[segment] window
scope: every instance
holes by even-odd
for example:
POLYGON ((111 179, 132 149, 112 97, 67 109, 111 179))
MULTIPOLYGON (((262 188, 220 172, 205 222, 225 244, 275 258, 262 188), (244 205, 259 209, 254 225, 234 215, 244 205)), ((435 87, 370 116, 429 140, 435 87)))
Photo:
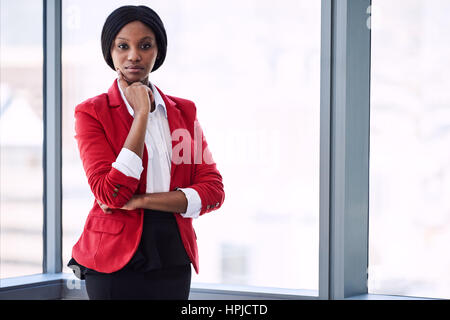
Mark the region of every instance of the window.
MULTIPOLYGON (((150 6, 162 17, 168 36, 168 52, 164 65, 149 77, 163 92, 195 101, 198 111, 198 117, 219 170, 223 174, 226 196, 224 207, 193 222, 198 236, 201 270, 199 275, 193 274, 192 282, 253 285, 258 286, 318 290, 319 238, 319 165, 320 63, 320 1, 293 0, 274 6, 272 1, 204 1, 179 1, 176 5, 166 1, 153 1, 150 6)), ((63 4, 63 72, 64 121, 63 158, 63 208, 64 216, 63 267, 70 258, 71 249, 81 233, 85 219, 94 200, 90 192, 73 136, 73 110, 78 103, 99 93, 106 92, 116 76, 103 60, 100 44, 101 29, 108 14, 124 3, 120 1, 83 1, 65 0, 63 4)), ((126 2, 137 6, 140 1, 126 2)))
MULTIPOLYGON (((450 6, 445 0, 427 3, 423 0, 285 1, 275 7, 270 1, 237 1, 219 2, 182 0, 177 2, 157 1, 151 4, 165 22, 169 38, 169 48, 165 63, 151 78, 164 92, 193 100, 212 152, 224 179, 227 199, 220 211, 205 215, 194 222, 198 237, 201 265, 201 275, 193 274, 192 298, 292 298, 291 293, 300 299, 369 299, 390 298, 377 294, 446 298, 450 298, 449 259, 445 245, 450 239, 449 204, 445 192, 450 186, 448 145, 450 137, 447 56, 450 31, 445 15, 450 6), (320 183, 320 253, 319 248, 319 179, 320 183)), ((65 267, 93 201, 74 138, 73 108, 80 102, 107 90, 116 76, 104 63, 100 48, 101 27, 108 14, 124 2, 74 0, 16 1, 0 0, 0 176, 0 298, 84 298, 80 282, 74 282, 72 271, 65 267), (58 273, 60 254, 59 185, 52 182, 43 186, 42 167, 47 167, 45 180, 59 181, 59 135, 52 135, 52 130, 59 132, 59 110, 63 116, 63 274, 58 273), (59 104, 59 29, 61 2, 63 23, 63 110, 55 109, 59 104), (46 87, 48 135, 43 155, 42 87, 46 87), (47 10, 46 21, 46 45, 42 43, 42 12, 47 10), (42 47, 46 48, 47 70, 43 71, 42 47), (48 273, 42 275, 43 250, 48 273), (43 229, 43 209, 48 207, 43 229)), ((147 4, 141 1, 132 1, 125 4, 147 4)))
POLYGON ((1 0, 0 5, 0 107, 0 197, 0 279, 42 273, 43 245, 42 229, 43 221, 43 105, 42 86, 43 72, 42 1, 26 0, 11 1, 1 0))
POLYGON ((450 200, 448 193, 450 186, 450 91, 450 65, 447 60, 450 53, 450 24, 448 19, 449 1, 401 0, 394 1, 374 0, 372 6, 371 130, 370 175, 369 293, 377 293, 440 298, 450 298, 450 258, 447 247, 450 240, 450 200))
POLYGON ((200 121, 224 180, 226 200, 220 211, 202 217, 195 222, 198 238, 201 266, 200 275, 193 275, 193 281, 212 283, 318 290, 319 192, 319 128, 320 22, 320 1, 285 1, 275 7, 271 1, 238 1, 216 2, 205 1, 179 9, 180 21, 176 34, 175 63, 168 63, 162 76, 165 84, 182 96, 190 97, 197 103, 200 121), (170 82, 178 74, 178 84, 170 82))

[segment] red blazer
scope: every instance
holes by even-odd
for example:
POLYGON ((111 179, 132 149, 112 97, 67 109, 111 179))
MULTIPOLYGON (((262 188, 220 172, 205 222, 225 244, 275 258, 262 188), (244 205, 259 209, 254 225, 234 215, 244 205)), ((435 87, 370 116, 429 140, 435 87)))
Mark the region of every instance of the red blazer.
MULTIPOLYGON (((139 180, 125 175, 112 166, 121 150, 127 137, 133 121, 120 94, 116 79, 108 92, 88 99, 75 107, 75 135, 84 169, 86 173, 89 185, 96 199, 112 208, 120 208, 126 204, 134 194, 146 194, 146 186, 148 159, 147 149, 144 144, 143 163, 144 168, 139 180)), ((87 217, 83 231, 72 251, 72 257, 81 265, 100 272, 110 273, 119 270, 127 264, 134 254, 139 244, 142 232, 144 209, 129 210, 113 209, 111 214, 105 214, 95 200, 87 217)), ((171 177, 170 190, 187 187, 195 189, 201 198, 202 206, 200 215, 220 208, 225 198, 222 177, 213 161, 194 161, 194 123, 197 121, 195 104, 190 100, 165 95, 157 88, 166 105, 169 127, 172 134, 175 129, 184 129, 191 137, 191 161, 174 162, 173 155, 183 156, 184 151, 172 152, 171 177)), ((183 218, 179 213, 174 213, 184 246, 197 274, 199 270, 199 261, 196 237, 191 218, 183 218)), ((201 133, 202 154, 211 156, 203 133, 197 123, 197 132, 201 133)), ((172 140, 172 151, 174 146, 181 142, 172 140)), ((195 148, 201 150, 196 143, 195 148)))

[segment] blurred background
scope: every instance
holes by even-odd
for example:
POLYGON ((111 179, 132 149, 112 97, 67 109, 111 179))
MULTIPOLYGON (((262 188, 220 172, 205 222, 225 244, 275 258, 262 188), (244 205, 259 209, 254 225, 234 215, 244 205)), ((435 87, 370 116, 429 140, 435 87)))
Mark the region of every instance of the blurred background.
MULTIPOLYGON (((175 0, 171 1, 63 0, 63 138, 63 272, 73 272, 65 266, 70 259, 72 247, 80 236, 88 213, 94 202, 81 162, 74 135, 74 107, 82 101, 107 91, 117 76, 103 61, 100 43, 101 29, 106 18, 114 9, 125 4, 150 6, 159 14, 165 25, 168 37, 168 50, 165 63, 149 77, 164 93, 189 99, 196 103, 199 119, 225 185, 226 200, 221 208, 194 220, 200 254, 200 275, 193 273, 192 282, 318 290, 319 251, 320 43, 320 0, 283 0, 279 2, 246 0, 237 1, 175 0)), ((449 66, 445 58, 449 56, 450 26, 445 14, 450 8, 450 2, 443 0, 373 0, 371 10, 372 47, 371 90, 369 252, 369 293, 450 298, 450 258, 445 249, 450 240, 450 202, 445 192, 450 187, 450 124, 449 66)), ((1 105, 0 114, 0 279, 42 273, 43 182, 42 163, 43 132, 42 79, 43 61, 42 22, 42 0, 0 0, 1 11, 0 60, 1 105)))
POLYGON ((430 297, 450 298, 450 256, 447 248, 450 241, 450 75, 450 21, 447 16, 450 11, 450 0, 373 0, 371 10, 372 37, 371 54, 371 92, 369 238, 369 292, 430 297))

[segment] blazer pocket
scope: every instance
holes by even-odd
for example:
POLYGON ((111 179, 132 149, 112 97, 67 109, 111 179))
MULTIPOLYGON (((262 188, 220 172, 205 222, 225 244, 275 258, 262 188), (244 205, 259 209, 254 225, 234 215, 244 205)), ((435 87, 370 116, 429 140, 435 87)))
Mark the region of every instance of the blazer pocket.
POLYGON ((118 234, 122 231, 124 226, 124 222, 115 219, 99 217, 95 216, 91 216, 89 219, 86 227, 89 231, 106 233, 114 235, 114 234, 118 234))

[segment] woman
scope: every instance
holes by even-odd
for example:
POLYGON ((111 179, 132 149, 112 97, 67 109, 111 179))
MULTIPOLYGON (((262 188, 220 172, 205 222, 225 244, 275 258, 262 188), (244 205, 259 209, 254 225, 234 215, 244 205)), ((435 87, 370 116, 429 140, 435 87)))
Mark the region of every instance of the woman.
POLYGON ((85 279, 87 292, 90 299, 188 299, 191 279, 191 262, 197 274, 199 270, 196 236, 191 220, 220 207, 225 199, 222 177, 216 167, 196 115, 196 107, 192 101, 167 95, 149 81, 149 74, 159 68, 166 58, 167 38, 162 21, 153 10, 145 6, 122 6, 109 15, 104 25, 101 37, 103 55, 108 65, 118 74, 108 92, 86 100, 75 107, 75 135, 84 169, 95 200, 87 218, 83 232, 72 251, 72 258, 68 264, 80 279, 85 279))

